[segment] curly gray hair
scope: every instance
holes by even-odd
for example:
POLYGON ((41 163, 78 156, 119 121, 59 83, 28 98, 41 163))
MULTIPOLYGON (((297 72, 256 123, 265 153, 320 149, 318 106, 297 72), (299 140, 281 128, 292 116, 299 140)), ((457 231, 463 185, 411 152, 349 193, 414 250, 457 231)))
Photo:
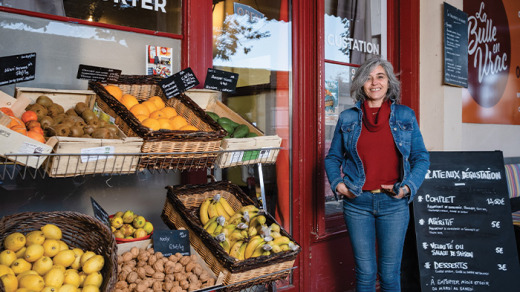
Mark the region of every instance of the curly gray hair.
POLYGON ((363 88, 364 84, 370 75, 370 74, 378 65, 382 66, 386 73, 389 81, 387 94, 386 95, 385 100, 390 100, 398 104, 399 104, 401 99, 400 90, 400 81, 396 77, 393 71, 393 67, 391 63, 380 56, 376 56, 367 60, 357 69, 350 87, 350 94, 352 98, 356 101, 365 101, 367 98, 363 88))

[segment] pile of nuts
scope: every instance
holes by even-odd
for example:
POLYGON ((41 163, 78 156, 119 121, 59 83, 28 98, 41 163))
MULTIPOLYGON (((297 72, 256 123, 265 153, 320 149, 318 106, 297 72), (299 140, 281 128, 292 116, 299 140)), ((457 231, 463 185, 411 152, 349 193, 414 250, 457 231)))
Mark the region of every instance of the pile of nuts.
POLYGON ((194 291, 203 288, 210 287, 215 285, 215 279, 212 277, 197 263, 195 255, 188 256, 184 256, 178 253, 165 258, 161 252, 154 252, 153 248, 142 249, 142 248, 133 247, 130 251, 124 253, 118 257, 118 281, 115 287, 115 292, 139 291, 137 292, 160 291, 178 292, 187 291, 194 291))

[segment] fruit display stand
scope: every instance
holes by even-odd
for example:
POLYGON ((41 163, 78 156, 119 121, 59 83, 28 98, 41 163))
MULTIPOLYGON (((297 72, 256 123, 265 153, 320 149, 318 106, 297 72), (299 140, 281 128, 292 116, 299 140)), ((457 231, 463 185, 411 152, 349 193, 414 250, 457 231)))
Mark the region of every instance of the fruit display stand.
POLYGON ((122 75, 116 84, 124 94, 130 94, 136 97, 139 102, 144 101, 153 96, 158 96, 162 98, 166 105, 173 107, 179 115, 185 118, 189 124, 194 126, 199 130, 193 131, 169 130, 162 130, 154 131, 142 125, 140 121, 120 102, 106 90, 103 84, 99 82, 89 82, 89 87, 97 94, 96 99, 101 109, 114 118, 116 123, 128 137, 141 137, 144 141, 140 152, 148 154, 141 157, 139 164, 139 169, 198 169, 212 167, 217 157, 222 138, 225 134, 222 128, 215 122, 195 103, 188 97, 182 94, 176 97, 166 99, 163 92, 158 84, 161 78, 151 76, 131 75, 122 75))
MULTIPOLYGON (((50 137, 48 141, 49 145, 54 145, 53 149, 53 153, 58 154, 77 154, 64 156, 54 155, 46 165, 46 170, 50 177, 66 177, 97 173, 104 173, 106 169, 111 169, 116 172, 121 173, 132 173, 136 171, 139 158, 136 156, 115 156, 112 154, 117 154, 134 153, 139 152, 143 142, 141 138, 137 137, 128 137, 119 129, 117 129, 117 138, 93 138, 54 136, 50 137), (103 153, 107 156, 95 155, 91 156, 85 155, 91 153, 103 153)), ((33 104, 39 96, 44 95, 49 97, 54 103, 62 106, 65 111, 72 109, 80 102, 85 103, 89 109, 99 111, 99 109, 95 109, 95 92, 87 90, 61 90, 19 87, 15 92, 16 99, 29 100, 33 104)))
MULTIPOLYGON (((62 232, 62 240, 70 247, 80 248, 85 251, 88 250, 104 257, 104 265, 100 272, 103 277, 100 291, 113 291, 117 278, 117 246, 110 229, 98 220, 90 216, 76 212, 64 211, 56 211, 54 212, 27 212, 6 216, 0 219, 0 250, 4 250, 4 239, 10 234, 17 232, 24 234, 37 230, 47 224, 53 224, 60 228, 62 232)), ((0 281, 0 291, 4 292, 5 289, 0 281)))
MULTIPOLYGON (((230 289, 239 289, 262 283, 271 282, 286 278, 293 267, 297 255, 301 249, 297 244, 295 249, 257 257, 240 260, 230 256, 217 241, 217 240, 204 229, 198 215, 200 205, 205 199, 219 194, 226 199, 235 211, 246 205, 256 205, 239 187, 228 182, 218 182, 202 185, 167 186, 168 192, 163 211, 161 216, 166 225, 173 229, 184 228, 190 232, 190 242, 216 275, 222 273, 224 277, 224 284, 230 289)), ((268 214, 265 214, 268 224, 275 223, 274 218, 268 214)), ((282 227, 280 233, 294 241, 282 227)))
POLYGON ((257 128, 243 118, 220 101, 221 92, 217 91, 205 89, 191 89, 185 93, 203 109, 214 113, 221 117, 228 118, 236 123, 246 125, 250 132, 254 133, 257 137, 225 138, 222 141, 221 148, 223 152, 218 158, 216 164, 221 168, 225 168, 240 165, 247 165, 259 163, 275 163, 279 152, 282 139, 276 135, 265 135, 257 128))

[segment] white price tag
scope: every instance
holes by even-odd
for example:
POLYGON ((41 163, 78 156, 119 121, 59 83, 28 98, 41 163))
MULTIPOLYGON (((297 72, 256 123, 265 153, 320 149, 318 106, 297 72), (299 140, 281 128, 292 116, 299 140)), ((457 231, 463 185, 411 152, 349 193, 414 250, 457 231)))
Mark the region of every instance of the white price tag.
POLYGON ((43 153, 43 148, 39 145, 31 143, 25 142, 24 142, 20 148, 19 151, 19 153, 32 154, 43 153))
MULTIPOLYGON (((81 154, 111 154, 115 153, 115 149, 114 146, 102 146, 104 147, 86 148, 82 148, 81 150, 81 154)), ((82 155, 81 158, 82 163, 85 163, 91 161, 101 160, 114 158, 114 156, 112 155, 82 155)))

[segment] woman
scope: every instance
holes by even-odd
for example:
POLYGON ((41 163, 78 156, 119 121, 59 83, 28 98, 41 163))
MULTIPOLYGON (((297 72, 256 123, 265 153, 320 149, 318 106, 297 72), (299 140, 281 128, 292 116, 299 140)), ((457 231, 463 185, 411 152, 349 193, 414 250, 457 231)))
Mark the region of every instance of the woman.
POLYGON ((400 268, 405 235, 409 220, 408 204, 412 201, 424 179, 429 166, 429 155, 425 147, 414 113, 410 108, 400 104, 400 84, 394 74, 392 65, 379 57, 373 57, 365 62, 356 72, 351 87, 351 95, 356 102, 355 106, 342 112, 339 118, 325 163, 326 172, 332 189, 337 197, 343 198, 344 216, 355 258, 356 282, 356 291, 375 291, 377 274, 382 291, 400 291, 400 268), (378 251, 379 260, 376 260, 376 238, 378 251))

